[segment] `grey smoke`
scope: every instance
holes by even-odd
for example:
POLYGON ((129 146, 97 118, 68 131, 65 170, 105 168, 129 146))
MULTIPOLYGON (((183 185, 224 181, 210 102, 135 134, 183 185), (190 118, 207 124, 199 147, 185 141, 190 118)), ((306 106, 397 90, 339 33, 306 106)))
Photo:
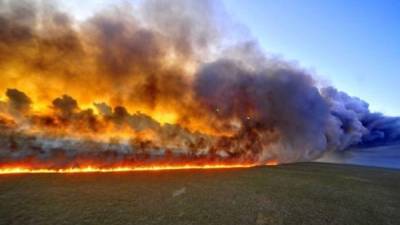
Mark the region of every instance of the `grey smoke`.
POLYGON ((352 146, 360 146, 381 145, 399 142, 400 140, 400 117, 389 117, 380 113, 370 112, 368 103, 356 97, 352 97, 343 92, 337 91, 334 87, 329 87, 321 90, 322 95, 330 105, 330 109, 336 131, 336 138, 340 139, 336 141, 340 144, 336 147, 340 150, 344 150, 352 146))
POLYGON ((6 94, 9 100, 9 106, 12 113, 21 113, 29 111, 32 101, 26 94, 16 89, 7 89, 6 94))

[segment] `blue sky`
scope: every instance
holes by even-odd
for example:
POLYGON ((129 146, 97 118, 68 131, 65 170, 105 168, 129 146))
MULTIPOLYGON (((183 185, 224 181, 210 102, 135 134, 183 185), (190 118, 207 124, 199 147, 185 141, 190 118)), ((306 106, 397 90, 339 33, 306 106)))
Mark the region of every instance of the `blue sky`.
MULTIPOLYGON (((317 73, 316 79, 323 83, 332 85, 343 91, 366 100, 373 111, 379 111, 392 116, 400 116, 400 68, 400 0, 334 0, 330 1, 318 0, 222 0, 228 14, 230 14, 234 21, 247 27, 266 52, 278 55, 285 59, 298 62, 302 66, 317 73)), ((95 10, 116 2, 103 0, 92 1, 64 0, 65 4, 80 17, 87 17, 95 10)))
POLYGON ((227 11, 237 21, 248 27, 254 37, 258 39, 265 51, 279 55, 286 59, 297 62, 302 66, 313 70, 318 75, 317 79, 332 85, 352 95, 357 96, 369 102, 372 111, 380 111, 393 116, 400 115, 400 7, 400 1, 394 0, 367 0, 363 1, 355 0, 336 0, 332 1, 316 0, 255 0, 251 1, 233 0, 223 0, 227 11))

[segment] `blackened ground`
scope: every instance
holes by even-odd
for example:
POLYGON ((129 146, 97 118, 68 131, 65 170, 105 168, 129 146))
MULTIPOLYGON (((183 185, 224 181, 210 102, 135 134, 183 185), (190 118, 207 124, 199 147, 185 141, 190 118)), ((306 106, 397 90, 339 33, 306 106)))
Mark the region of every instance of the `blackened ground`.
POLYGON ((97 224, 185 224, 214 224, 218 225, 253 224, 302 224, 313 225, 334 224, 369 225, 400 224, 400 170, 393 170, 343 165, 312 163, 297 164, 236 170, 208 170, 143 172, 121 173, 7 175, 0 175, 0 224, 97 224))

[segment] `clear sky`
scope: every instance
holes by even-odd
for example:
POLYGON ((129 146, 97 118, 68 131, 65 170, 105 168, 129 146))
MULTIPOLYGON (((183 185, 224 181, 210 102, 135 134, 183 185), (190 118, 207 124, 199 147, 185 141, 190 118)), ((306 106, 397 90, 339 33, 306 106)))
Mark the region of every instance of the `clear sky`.
POLYGON ((320 79, 325 80, 339 89, 366 100, 373 111, 380 111, 393 116, 400 116, 400 0, 336 0, 332 1, 318 0, 254 0, 250 1, 236 0, 223 0, 227 11, 237 21, 247 26, 263 47, 265 51, 277 54, 286 59, 296 61, 303 67, 312 69, 319 75, 320 79))
MULTIPOLYGON (((317 79, 334 86, 352 95, 357 96, 369 102, 373 111, 379 111, 392 116, 400 116, 400 0, 334 0, 330 1, 320 0, 222 0, 228 13, 235 21, 249 28, 252 34, 260 43, 266 52, 276 54, 291 61, 296 61, 303 67, 313 70, 318 75, 317 79)), ((90 16, 90 9, 97 9, 116 2, 103 0, 91 1, 64 0, 80 16, 90 16)))

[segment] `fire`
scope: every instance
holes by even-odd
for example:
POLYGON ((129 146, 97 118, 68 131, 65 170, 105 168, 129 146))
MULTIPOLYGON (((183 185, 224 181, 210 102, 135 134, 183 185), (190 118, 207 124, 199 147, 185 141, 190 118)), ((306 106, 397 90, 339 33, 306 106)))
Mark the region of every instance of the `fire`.
MULTIPOLYGON (((0 19, 6 26, 0 36, 0 173, 73 173, 96 172, 151 171, 163 170, 247 168, 257 166, 268 160, 280 160, 279 156, 274 149, 283 138, 275 121, 289 121, 271 119, 278 113, 266 111, 273 108, 270 90, 254 84, 252 72, 231 58, 227 64, 223 56, 216 52, 221 47, 213 26, 195 25, 191 22, 210 21, 202 15, 195 15, 198 6, 181 5, 189 18, 152 18, 150 10, 159 14, 159 6, 144 1, 137 10, 146 9, 146 13, 121 10, 99 11, 85 21, 78 21, 55 4, 39 3, 9 4, 0 2, 0 19), (29 10, 26 17, 19 14, 29 10), (42 10, 47 11, 44 18, 42 10)), ((270 161, 267 165, 276 165, 270 161)), ((267 84, 276 82, 260 82, 267 84)))
MULTIPOLYGON (((0 168, 0 174, 27 174, 50 173, 100 173, 123 172, 146 171, 153 171, 176 170, 206 170, 229 169, 242 169, 255 167, 261 165, 255 164, 206 164, 202 165, 188 164, 181 165, 160 165, 138 166, 126 166, 107 168, 102 168, 94 166, 75 167, 59 169, 32 168, 21 166, 0 168)), ((270 161, 265 164, 265 166, 273 166, 277 165, 277 161, 270 161)))

